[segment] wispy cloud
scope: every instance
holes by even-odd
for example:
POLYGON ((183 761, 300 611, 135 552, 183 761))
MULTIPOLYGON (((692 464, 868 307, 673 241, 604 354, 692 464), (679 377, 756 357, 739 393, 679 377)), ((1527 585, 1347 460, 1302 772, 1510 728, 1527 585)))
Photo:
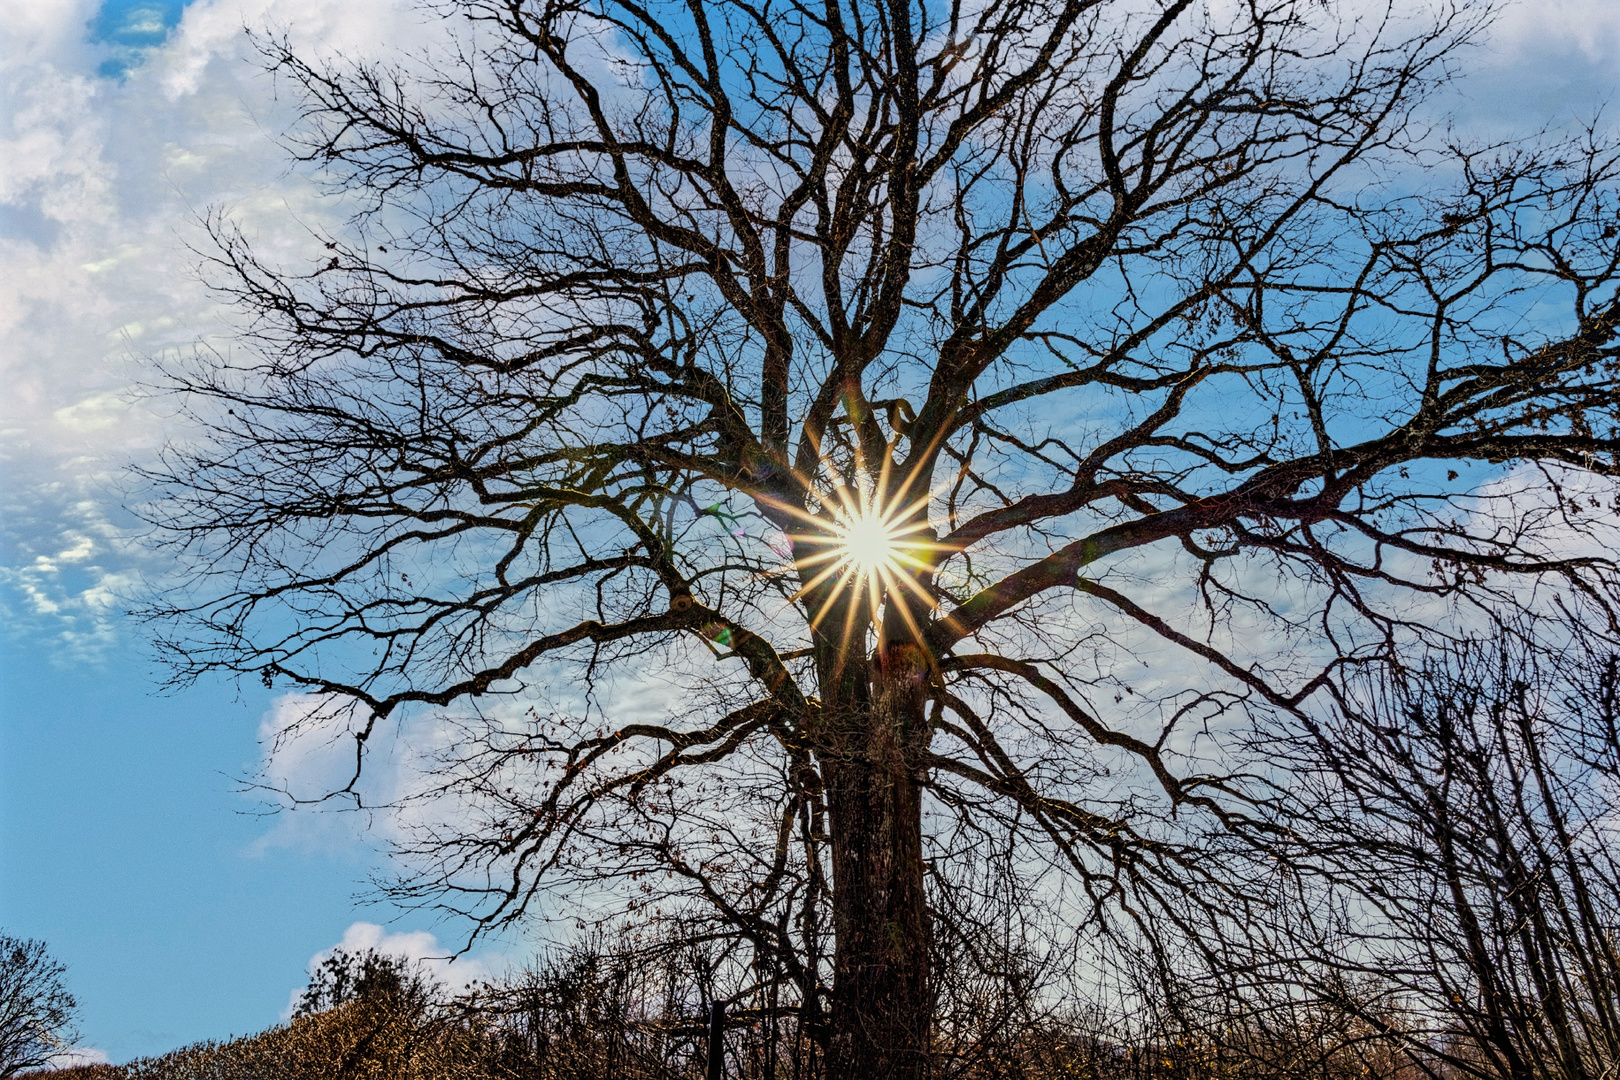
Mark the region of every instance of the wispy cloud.
POLYGON ((47 517, 55 530, 41 534, 29 529, 28 510, 40 510, 40 491, 24 490, 35 505, 19 508, 10 497, 0 507, 7 511, 8 525, 0 534, 7 560, 0 567, 0 615, 8 635, 32 636, 44 643, 47 659, 58 664, 76 664, 95 659, 116 639, 124 595, 134 582, 130 573, 122 567, 116 532, 103 515, 104 507, 94 498, 75 498, 62 507, 45 503, 47 517))

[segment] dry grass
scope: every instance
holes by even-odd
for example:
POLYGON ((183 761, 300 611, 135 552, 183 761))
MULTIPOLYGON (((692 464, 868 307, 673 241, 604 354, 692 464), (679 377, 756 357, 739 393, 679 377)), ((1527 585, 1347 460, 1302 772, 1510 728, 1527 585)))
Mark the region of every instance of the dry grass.
MULTIPOLYGON (((199 1043, 159 1057, 138 1059, 124 1066, 86 1065, 50 1073, 52 1080, 697 1080, 703 1073, 696 1044, 687 1039, 684 1053, 669 1054, 646 1035, 616 1030, 573 1030, 519 1039, 498 1024, 470 1023, 447 1012, 408 1012, 369 1002, 352 1002, 232 1041, 199 1043)), ((1034 1028, 990 1051, 942 1055, 938 1075, 949 1080, 1297 1080, 1421 1080, 1418 1068, 1386 1048, 1341 1046, 1323 1055, 1298 1046, 1222 1047, 1187 1038, 1158 1040, 1128 1047, 1084 1036, 1059 1025, 1034 1028)), ((737 1080, 816 1080, 819 1071, 779 1052, 774 1071, 759 1054, 748 1052, 748 1032, 741 1029, 729 1075, 737 1080)))

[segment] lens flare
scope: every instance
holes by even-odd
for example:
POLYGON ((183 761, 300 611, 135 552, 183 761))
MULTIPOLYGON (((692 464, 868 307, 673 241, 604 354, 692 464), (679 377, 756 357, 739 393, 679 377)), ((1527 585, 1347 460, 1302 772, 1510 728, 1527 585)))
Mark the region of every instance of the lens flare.
MULTIPOLYGON (((855 602, 864 594, 868 616, 875 616, 890 596, 907 589, 930 608, 934 602, 917 581, 913 571, 930 569, 926 554, 938 547, 926 518, 927 497, 910 504, 886 501, 881 490, 859 491, 842 486, 823 500, 823 515, 803 515, 815 528, 791 536, 800 553, 797 564, 803 580, 795 599, 822 592, 820 608, 811 614, 813 623, 819 625, 841 597, 855 602)), ((859 602, 845 603, 845 638, 854 640, 859 602)), ((913 623, 908 604, 900 608, 913 633, 921 633, 913 623)))
POLYGON ((852 569, 863 575, 877 573, 894 564, 897 551, 896 539, 888 524, 879 517, 862 516, 840 525, 836 531, 840 560, 848 563, 852 569))

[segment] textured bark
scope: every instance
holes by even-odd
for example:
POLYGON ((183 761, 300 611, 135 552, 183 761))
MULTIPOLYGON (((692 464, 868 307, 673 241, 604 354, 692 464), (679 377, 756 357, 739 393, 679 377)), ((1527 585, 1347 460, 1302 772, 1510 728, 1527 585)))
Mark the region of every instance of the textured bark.
POLYGON ((928 742, 924 698, 926 670, 917 647, 892 645, 876 671, 870 703, 835 718, 834 752, 828 763, 836 937, 832 1029, 827 1068, 830 1080, 920 1080, 929 1074, 928 1043, 932 1005, 929 965, 929 920, 923 880, 921 820, 921 758, 928 742))

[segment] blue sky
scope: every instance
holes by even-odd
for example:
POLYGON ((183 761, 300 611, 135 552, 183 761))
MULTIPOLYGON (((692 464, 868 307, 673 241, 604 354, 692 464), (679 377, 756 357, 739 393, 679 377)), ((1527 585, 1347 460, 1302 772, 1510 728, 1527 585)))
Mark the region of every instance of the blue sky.
MULTIPOLYGON (((138 627, 122 614, 123 596, 162 565, 131 541, 120 465, 146 457, 169 431, 159 411, 131 397, 143 357, 229 339, 223 317, 189 275, 185 246, 198 209, 222 205, 270 249, 339 214, 283 164, 271 138, 287 107, 241 57, 243 24, 289 27, 297 39, 355 53, 420 44, 432 33, 404 0, 72 0, 0 0, 5 23, 0 148, 0 528, 0 927, 45 940, 70 968, 71 986, 82 1002, 85 1046, 116 1060, 261 1028, 278 1020, 312 956, 340 942, 377 942, 421 955, 462 930, 356 901, 381 858, 349 820, 259 817, 238 784, 262 764, 259 730, 278 703, 261 688, 210 684, 162 697, 138 627)), ((1589 117, 1620 85, 1620 6, 1604 0, 1557 0, 1509 8, 1490 47, 1471 56, 1465 91, 1454 103, 1465 127, 1489 132, 1589 117)))
MULTIPOLYGON (((258 816, 262 804, 239 788, 261 765, 260 724, 275 702, 261 687, 210 684, 163 696, 140 628, 122 616, 123 599, 153 562, 129 541, 118 465, 150 453, 163 422, 128 399, 138 360, 221 332, 185 270, 184 230, 195 207, 227 203, 248 217, 285 221, 309 195, 277 188, 286 181, 265 129, 269 91, 238 58, 243 23, 304 24, 331 41, 354 43, 403 15, 404 4, 256 4, 125 1, 106 3, 5 3, 4 128, 0 140, 0 257, 7 294, 0 307, 0 677, 0 928, 49 942, 82 1006, 83 1046, 115 1061, 268 1026, 280 1018, 313 956, 343 941, 378 944, 417 955, 443 952, 462 930, 357 901, 379 859, 348 819, 299 821, 258 816)), ((479 971, 463 960, 454 975, 479 971)))
POLYGON ((187 0, 107 0, 96 13, 88 28, 90 40, 107 48, 110 54, 98 67, 98 73, 107 76, 123 75, 130 68, 138 65, 147 50, 162 45, 181 18, 187 0))

